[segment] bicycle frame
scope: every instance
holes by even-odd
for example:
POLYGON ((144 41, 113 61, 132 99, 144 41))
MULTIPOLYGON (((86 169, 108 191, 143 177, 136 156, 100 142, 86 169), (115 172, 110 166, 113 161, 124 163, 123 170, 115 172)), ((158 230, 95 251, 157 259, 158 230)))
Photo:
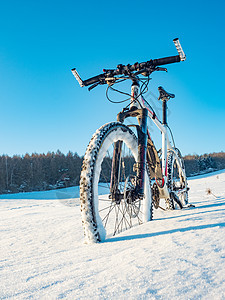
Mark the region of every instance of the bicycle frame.
POLYGON ((162 157, 161 161, 162 179, 163 183, 162 181, 161 188, 159 182, 155 181, 160 189, 160 192, 161 196, 165 196, 162 198, 169 198, 169 192, 167 186, 167 159, 168 153, 169 151, 173 151, 177 157, 176 152, 172 146, 170 142, 168 134, 167 123, 165 118, 166 114, 166 109, 164 105, 163 116, 163 122, 160 122, 154 114, 149 110, 148 111, 148 116, 157 127, 160 131, 162 135, 162 157))
MULTIPOLYGON (((166 100, 163 100, 163 121, 161 122, 151 110, 145 106, 143 97, 141 96, 138 81, 133 81, 131 89, 131 98, 130 109, 119 113, 117 117, 117 120, 123 123, 126 117, 136 117, 139 125, 128 125, 131 126, 135 126, 137 130, 138 140, 138 160, 134 167, 137 174, 137 180, 136 184, 135 197, 142 198, 144 194, 144 186, 146 165, 146 161, 155 168, 154 173, 159 190, 161 198, 169 199, 170 195, 167 186, 167 157, 169 151, 173 151, 176 157, 178 158, 175 148, 171 145, 169 138, 167 124, 167 105, 166 100), (161 166, 157 151, 151 139, 147 126, 147 121, 148 117, 150 118, 160 131, 162 135, 162 155, 161 166), (155 167, 158 162, 158 170, 155 167), (155 175, 158 172, 158 176, 155 175)), ((118 156, 120 152, 122 142, 117 142, 114 146, 114 151, 112 167, 111 189, 110 189, 112 197, 116 202, 119 196, 117 192, 117 182, 119 178, 119 173, 120 171, 118 167, 119 163, 118 156)), ((180 165, 179 158, 178 161, 180 165)))
MULTIPOLYGON (((167 157, 169 151, 173 151, 177 159, 178 157, 176 151, 170 143, 167 130, 167 106, 166 99, 161 98, 163 101, 163 122, 159 121, 153 112, 146 108, 142 99, 140 91, 138 74, 141 74, 146 77, 150 75, 154 71, 166 71, 167 69, 159 67, 163 65, 184 61, 186 57, 180 43, 178 38, 173 40, 179 55, 150 60, 146 62, 125 65, 119 64, 116 69, 103 69, 103 73, 83 81, 74 67, 71 71, 79 83, 81 87, 86 86, 90 86, 89 91, 101 84, 113 85, 117 79, 131 79, 133 82, 131 90, 131 102, 129 110, 124 110, 117 115, 117 120, 123 123, 125 118, 130 117, 136 117, 140 126, 132 125, 136 126, 138 137, 138 160, 134 167, 137 175, 137 180, 134 198, 142 198, 144 194, 144 187, 146 164, 146 159, 149 165, 153 166, 156 180, 161 197, 168 198, 170 197, 167 185, 167 157), (148 132, 147 125, 147 121, 148 115, 162 133, 162 163, 160 159, 148 132)), ((114 144, 114 151, 112 163, 112 167, 110 191, 111 196, 114 201, 119 202, 122 196, 122 194, 118 192, 118 186, 120 171, 120 156, 122 141, 119 141, 114 144)), ((178 163, 180 168, 180 162, 178 158, 178 163)))

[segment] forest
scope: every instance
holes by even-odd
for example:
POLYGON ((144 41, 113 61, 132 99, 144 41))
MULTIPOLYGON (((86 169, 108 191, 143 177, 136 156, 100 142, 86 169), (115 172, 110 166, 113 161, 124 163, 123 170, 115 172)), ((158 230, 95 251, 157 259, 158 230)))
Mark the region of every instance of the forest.
POLYGON ((61 188, 68 186, 74 186, 79 184, 80 171, 83 157, 81 157, 76 153, 69 152, 66 156, 58 150, 57 152, 49 152, 46 154, 37 154, 35 153, 31 155, 27 154, 23 156, 15 155, 11 157, 4 155, 0 156, 0 193, 12 193, 34 191, 40 191, 61 188))
MULTIPOLYGON (((66 155, 59 151, 55 152, 49 152, 46 154, 39 154, 35 153, 31 154, 27 154, 23 156, 15 155, 12 157, 5 155, 0 156, 0 194, 24 192, 49 190, 79 185, 79 182, 83 156, 80 156, 76 153, 69 152, 66 155)), ((222 169, 225 169, 225 152, 218 152, 220 153, 215 153, 200 155, 188 155, 184 157, 187 176, 192 176, 209 172, 222 169)), ((108 168, 109 163, 108 161, 104 163, 104 168, 108 168)))

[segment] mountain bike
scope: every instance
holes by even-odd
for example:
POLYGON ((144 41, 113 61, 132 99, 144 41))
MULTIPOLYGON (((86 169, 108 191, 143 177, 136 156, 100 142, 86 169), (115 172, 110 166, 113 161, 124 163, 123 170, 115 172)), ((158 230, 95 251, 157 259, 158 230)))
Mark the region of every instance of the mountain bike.
MULTIPOLYGON (((125 65, 119 64, 116 69, 103 69, 103 73, 83 81, 75 68, 71 70, 81 87, 89 85, 89 91, 100 85, 108 85, 107 89, 117 90, 114 85, 131 79, 131 94, 119 91, 129 96, 130 103, 117 115, 117 122, 112 122, 104 125, 95 132, 87 148, 83 162, 80 180, 80 197, 82 221, 86 242, 100 242, 134 226, 152 220, 153 216, 153 206, 156 208, 160 207, 160 199, 165 199, 165 205, 166 209, 172 209, 176 206, 182 208, 188 204, 188 189, 184 163, 181 153, 169 140, 169 132, 173 135, 167 123, 167 101, 176 96, 166 91, 163 87, 159 87, 159 99, 162 103, 162 121, 160 121, 151 105, 146 100, 143 95, 147 90, 151 74, 156 71, 167 71, 167 69, 161 66, 186 60, 184 52, 178 39, 173 39, 179 55, 150 60, 145 62, 125 65), (157 151, 151 138, 147 124, 148 118, 157 126, 162 135, 162 149, 157 151), (125 125, 124 123, 127 118, 133 118, 137 119, 136 123, 125 125), (155 180, 151 187, 151 181, 155 180)), ((107 93, 107 98, 112 102, 107 93)))

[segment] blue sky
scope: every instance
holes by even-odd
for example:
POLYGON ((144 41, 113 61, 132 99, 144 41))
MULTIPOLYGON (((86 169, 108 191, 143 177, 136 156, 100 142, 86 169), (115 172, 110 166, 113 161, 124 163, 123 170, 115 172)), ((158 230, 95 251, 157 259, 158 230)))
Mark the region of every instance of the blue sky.
MULTIPOLYGON (((122 109, 122 104, 110 104, 105 97, 105 86, 100 87, 89 93, 86 88, 80 88, 69 69, 76 67, 84 79, 102 72, 102 68, 115 68, 118 63, 127 64, 177 54, 172 39, 178 37, 188 58, 185 62, 168 66, 168 73, 153 74, 150 89, 153 94, 157 96, 157 88, 160 84, 167 90, 176 94, 176 98, 169 102, 169 123, 174 133, 177 145, 184 154, 203 153, 225 151, 225 115, 224 74, 225 64, 224 60, 225 44, 224 37, 225 21, 224 17, 225 5, 224 1, 121 1, 23 1, 15 1, 0 1, 0 63, 1 107, 0 130, 0 154, 15 155, 35 152, 42 153, 59 149, 66 154, 70 150, 82 155, 93 133, 103 124, 116 119, 116 113, 122 109)), ((147 100, 157 102, 148 93, 147 100)), ((158 132, 153 128, 153 135, 158 132)))

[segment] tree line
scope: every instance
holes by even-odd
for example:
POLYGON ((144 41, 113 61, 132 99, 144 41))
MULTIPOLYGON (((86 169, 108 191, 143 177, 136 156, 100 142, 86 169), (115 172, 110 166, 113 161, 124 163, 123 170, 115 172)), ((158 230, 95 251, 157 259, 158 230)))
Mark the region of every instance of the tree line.
POLYGON ((35 191, 40 191, 78 185, 83 157, 81 157, 76 153, 69 152, 66 156, 58 150, 57 152, 49 152, 46 154, 38 154, 34 153, 31 155, 27 154, 24 156, 15 155, 12 157, 5 155, 0 156, 0 193, 11 193, 35 191))
MULTIPOLYGON (((66 187, 79 185, 80 175, 83 157, 78 155, 77 153, 68 152, 66 155, 59 151, 55 152, 49 152, 46 154, 27 154, 23 156, 15 155, 11 157, 6 155, 0 156, 0 194, 36 191, 41 191, 66 187)), ((218 152, 220 153, 215 153, 200 155, 188 155, 184 157, 187 176, 191 176, 216 170, 225 169, 225 152, 218 152)), ((110 161, 104 160, 102 168, 109 170, 110 161)), ((133 162, 129 164, 125 164, 129 166, 129 173, 132 168, 133 162)), ((103 181, 110 179, 110 171, 107 178, 104 178, 103 181)))
POLYGON ((215 153, 199 155, 190 155, 184 156, 184 160, 186 172, 187 176, 190 176, 202 174, 209 172, 211 172, 217 170, 225 169, 225 153, 223 152, 218 152, 220 153, 215 153))

